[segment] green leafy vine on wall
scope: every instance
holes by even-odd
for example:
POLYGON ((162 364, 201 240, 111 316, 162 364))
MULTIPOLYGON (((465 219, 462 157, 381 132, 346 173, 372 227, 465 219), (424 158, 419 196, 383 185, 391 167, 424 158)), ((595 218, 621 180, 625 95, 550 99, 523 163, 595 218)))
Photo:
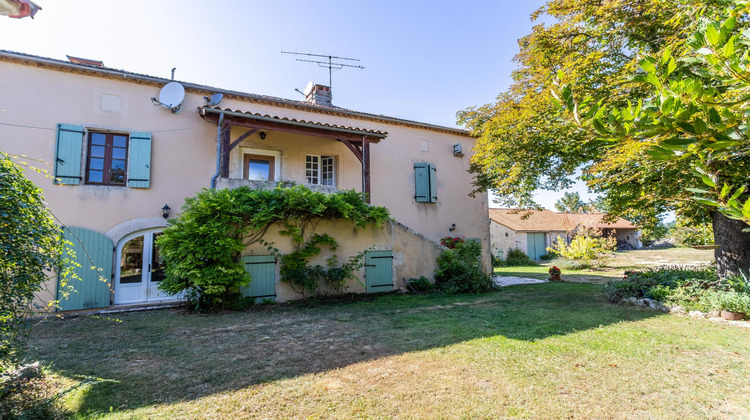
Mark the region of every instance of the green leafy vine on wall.
MULTIPOLYGON (((358 227, 374 224, 381 228, 391 216, 385 207, 371 206, 365 203, 361 194, 353 190, 326 194, 301 186, 281 187, 270 190, 258 190, 247 187, 221 190, 203 190, 195 197, 187 199, 180 215, 172 221, 157 241, 165 262, 166 278, 160 284, 160 289, 172 294, 187 292, 188 299, 200 309, 223 307, 239 299, 240 287, 248 284, 250 279, 240 263, 241 254, 249 245, 259 242, 272 225, 280 225, 280 233, 291 238, 295 252, 311 252, 315 249, 303 251, 312 241, 317 248, 328 240, 313 239, 316 226, 322 220, 348 220, 358 227)), ((330 271, 335 267, 329 264, 326 276, 333 278, 347 275, 358 264, 350 260, 341 271, 330 271)))
POLYGON ((280 274, 282 281, 288 282, 292 289, 306 297, 312 295, 316 296, 337 295, 345 293, 347 280, 356 279, 355 273, 361 269, 364 265, 365 250, 350 257, 346 263, 339 265, 338 257, 335 253, 326 260, 326 267, 319 264, 313 266, 309 266, 310 259, 320 254, 323 246, 327 246, 331 251, 335 252, 339 246, 336 240, 328 234, 319 234, 315 233, 309 240, 289 254, 283 254, 271 244, 261 240, 262 244, 266 245, 269 251, 278 257, 281 263, 280 274))

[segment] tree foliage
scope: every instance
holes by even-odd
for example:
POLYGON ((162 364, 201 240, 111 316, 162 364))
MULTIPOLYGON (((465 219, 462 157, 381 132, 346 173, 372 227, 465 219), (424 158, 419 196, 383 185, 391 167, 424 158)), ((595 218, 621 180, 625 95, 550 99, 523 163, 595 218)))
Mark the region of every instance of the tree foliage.
POLYGON ((35 294, 43 289, 43 283, 48 279, 47 274, 55 271, 65 276, 63 252, 65 248, 62 233, 44 203, 40 189, 24 177, 22 169, 6 154, 0 152, 0 235, 0 360, 1 364, 14 363, 22 356, 24 338, 29 324, 23 320, 30 314, 35 294))
POLYGON ((558 212, 577 213, 581 212, 585 212, 590 208, 582 201, 578 192, 565 192, 563 196, 555 202, 555 208, 558 212))
POLYGON ((239 261, 242 251, 248 246, 259 241, 273 224, 281 226, 281 233, 290 236, 295 249, 300 249, 310 240, 318 221, 325 219, 342 219, 350 221, 359 228, 374 223, 380 226, 390 218, 387 208, 367 205, 363 202, 361 194, 353 190, 327 194, 313 191, 303 186, 281 187, 271 190, 257 190, 246 187, 222 190, 203 190, 196 197, 188 198, 179 217, 171 221, 158 241, 165 264, 166 279, 161 282, 159 287, 169 293, 176 294, 187 290, 189 298, 208 307, 219 307, 231 303, 239 296, 239 288, 250 281, 239 261))
POLYGON ((634 81, 641 84, 648 95, 639 101, 620 105, 586 96, 578 105, 569 86, 562 89, 563 101, 577 122, 608 146, 615 153, 626 148, 639 148, 653 165, 682 168, 691 179, 679 186, 683 190, 681 194, 702 205, 717 209, 727 217, 750 223, 750 202, 747 192, 750 169, 750 128, 747 114, 750 107, 750 32, 745 28, 750 17, 750 7, 745 1, 733 0, 717 20, 701 20, 701 26, 684 44, 688 47, 677 54, 670 49, 643 58, 634 81))
POLYGON ((553 23, 538 23, 529 35, 519 40, 520 51, 515 60, 520 67, 513 73, 514 82, 508 91, 500 94, 495 103, 459 112, 459 120, 479 138, 470 166, 476 177, 477 190, 494 189, 506 205, 537 206, 531 195, 536 188, 558 190, 570 187, 577 168, 584 167, 584 179, 592 191, 602 193, 608 210, 642 225, 656 224, 660 213, 674 209, 687 213, 696 212, 697 206, 687 200, 679 183, 691 178, 689 166, 651 161, 641 147, 622 148, 616 152, 604 147, 606 143, 590 132, 580 130, 575 122, 567 118, 549 93, 555 86, 557 75, 561 74, 559 83, 569 85, 576 94, 621 104, 648 96, 649 88, 631 78, 643 54, 655 53, 669 47, 680 52, 684 41, 695 28, 696 16, 715 14, 720 1, 676 0, 668 2, 657 0, 551 0, 531 17, 550 17, 553 23))

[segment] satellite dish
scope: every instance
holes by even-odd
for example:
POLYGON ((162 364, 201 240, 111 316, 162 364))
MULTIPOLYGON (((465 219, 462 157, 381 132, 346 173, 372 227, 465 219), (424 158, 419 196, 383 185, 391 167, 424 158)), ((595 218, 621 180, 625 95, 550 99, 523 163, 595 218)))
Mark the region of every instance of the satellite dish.
POLYGON ((210 98, 208 97, 204 97, 204 98, 208 103, 209 106, 215 106, 219 104, 222 100, 223 98, 223 94, 219 93, 214 93, 210 98))
POLYGON ((312 91, 315 84, 313 81, 310 81, 306 86, 304 92, 303 92, 305 96, 308 96, 312 91))
POLYGON ((156 98, 152 98, 152 102, 155 105, 160 105, 171 110, 174 113, 179 113, 183 101, 185 96, 185 91, 183 86, 177 82, 170 82, 161 89, 158 100, 156 98))

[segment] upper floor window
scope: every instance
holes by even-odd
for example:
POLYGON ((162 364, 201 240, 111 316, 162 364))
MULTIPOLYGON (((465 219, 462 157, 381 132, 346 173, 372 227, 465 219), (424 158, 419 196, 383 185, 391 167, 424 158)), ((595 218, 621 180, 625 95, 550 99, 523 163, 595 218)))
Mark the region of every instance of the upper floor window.
POLYGON ((86 183, 91 184, 116 185, 125 185, 126 181, 127 167, 128 137, 126 134, 91 132, 89 135, 89 144, 87 157, 86 174, 86 183))
POLYGON ((308 184, 319 185, 335 186, 335 156, 306 155, 306 181, 308 184))
POLYGON ((152 137, 148 132, 115 133, 97 129, 88 130, 79 125, 60 123, 57 126, 57 133, 54 170, 54 183, 64 185, 78 185, 83 184, 111 186, 125 186, 133 188, 150 188, 151 149, 152 137))

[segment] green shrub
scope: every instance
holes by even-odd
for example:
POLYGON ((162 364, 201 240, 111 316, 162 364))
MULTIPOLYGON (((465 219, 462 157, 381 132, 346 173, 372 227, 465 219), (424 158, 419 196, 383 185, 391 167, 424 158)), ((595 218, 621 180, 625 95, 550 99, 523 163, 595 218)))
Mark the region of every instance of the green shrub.
POLYGON ((716 300, 718 308, 719 309, 732 312, 750 314, 750 295, 733 291, 717 292, 716 300))
POLYGON ((652 299, 659 301, 664 302, 670 294, 672 290, 668 287, 663 285, 658 285, 650 287, 646 292, 645 296, 652 299))
POLYGON ((576 235, 568 244, 562 237, 558 236, 556 241, 548 251, 555 252, 561 257, 569 260, 578 261, 585 260, 595 262, 597 261, 602 262, 611 257, 611 253, 615 251, 616 247, 616 238, 612 237, 606 238, 601 237, 595 232, 587 232, 576 235))
POLYGON ((515 248, 509 250, 505 260, 500 262, 500 266, 503 267, 530 266, 534 266, 538 265, 535 261, 530 258, 525 252, 519 249, 515 248))
POLYGON ((610 301, 615 303, 625 298, 633 297, 640 298, 646 297, 649 290, 656 286, 663 286, 670 289, 681 287, 693 287, 704 290, 715 289, 720 283, 717 276, 715 266, 687 267, 672 266, 626 272, 623 279, 608 282, 604 287, 605 297, 610 301))
POLYGON ((669 307, 679 306, 688 311, 696 311, 707 312, 718 309, 718 306, 716 298, 717 292, 703 287, 697 284, 688 284, 669 289, 669 294, 664 298, 663 303, 669 307))
POLYGON ((668 236, 672 239, 675 245, 679 247, 687 247, 697 245, 714 245, 714 239, 713 230, 710 224, 705 225, 707 226, 696 227, 692 226, 678 226, 671 229, 668 236))
POLYGON ((435 273, 436 287, 449 294, 462 293, 478 293, 493 290, 495 286, 491 277, 483 271, 481 257, 482 251, 481 244, 477 241, 466 241, 456 245, 454 249, 449 249, 441 253, 437 259, 438 267, 435 273))
POLYGON ((409 279, 409 284, 415 291, 420 292, 425 292, 430 290, 434 288, 434 286, 430 280, 423 276, 419 278, 413 278, 409 279))

